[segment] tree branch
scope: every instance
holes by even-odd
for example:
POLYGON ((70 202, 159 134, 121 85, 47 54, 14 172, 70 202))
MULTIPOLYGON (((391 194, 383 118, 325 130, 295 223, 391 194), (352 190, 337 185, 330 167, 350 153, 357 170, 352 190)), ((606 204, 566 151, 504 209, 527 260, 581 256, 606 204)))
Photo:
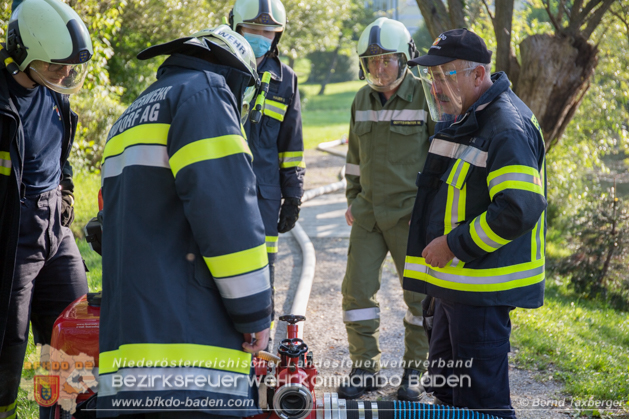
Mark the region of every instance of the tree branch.
POLYGON ((592 34, 600 24, 603 18, 605 13, 610 9, 615 0, 604 0, 601 6, 587 19, 588 21, 586 28, 582 32, 586 40, 589 39, 592 34))
POLYGON ((546 11, 557 33, 558 32, 562 32, 560 27, 557 23, 550 9, 550 8, 549 4, 547 0, 542 0, 546 11))
POLYGON ((483 4, 484 4, 488 14, 491 20, 493 25, 494 25, 494 31, 496 31, 495 23, 494 20, 494 16, 491 11, 487 2, 485 1, 487 0, 482 0, 483 4))
POLYGON ((580 11, 583 5, 583 0, 575 0, 573 4, 569 19, 569 23, 568 30, 570 33, 574 33, 579 30, 582 22, 581 18, 580 11))

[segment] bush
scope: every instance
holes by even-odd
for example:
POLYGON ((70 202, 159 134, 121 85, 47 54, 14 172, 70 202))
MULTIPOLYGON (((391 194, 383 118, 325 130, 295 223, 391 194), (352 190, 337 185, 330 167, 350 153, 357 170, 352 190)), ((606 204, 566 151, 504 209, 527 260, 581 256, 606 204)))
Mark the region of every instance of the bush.
MULTIPOLYGON (((308 57, 311 62, 311 71, 308 80, 308 84, 321 84, 326 78, 335 53, 331 51, 316 51, 309 54, 308 57)), ((359 65, 357 56, 353 54, 350 56, 339 53, 336 66, 330 81, 330 83, 337 83, 356 80, 358 79, 358 73, 359 65)))
POLYGON ((577 292, 591 298, 602 298, 608 300, 621 308, 629 306, 629 277, 626 271, 627 262, 629 262, 629 205, 615 195, 615 190, 613 187, 610 194, 604 194, 597 203, 585 207, 573 218, 573 222, 568 226, 567 231, 573 252, 569 257, 559 262, 557 269, 558 273, 570 275, 570 286, 577 292))

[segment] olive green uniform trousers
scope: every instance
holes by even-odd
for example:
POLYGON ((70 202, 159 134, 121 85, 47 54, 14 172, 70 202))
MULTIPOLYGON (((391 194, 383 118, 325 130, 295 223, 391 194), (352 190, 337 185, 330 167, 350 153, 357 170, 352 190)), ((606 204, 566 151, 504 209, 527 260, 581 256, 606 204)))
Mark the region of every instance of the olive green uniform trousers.
MULTIPOLYGON (((383 261, 389 251, 392 255, 401 284, 403 276, 409 226, 407 217, 388 230, 381 231, 376 224, 371 232, 354 223, 351 230, 346 273, 342 284, 343 304, 343 316, 348 336, 350 357, 354 366, 373 371, 379 371, 381 352, 379 342, 380 310, 376 295, 380 288, 383 261)), ((424 362, 427 358, 428 350, 428 340, 422 325, 422 310, 421 303, 424 295, 404 290, 404 300, 408 308, 404 318, 405 334, 404 340, 405 348, 403 359, 405 367, 425 371, 424 362)))

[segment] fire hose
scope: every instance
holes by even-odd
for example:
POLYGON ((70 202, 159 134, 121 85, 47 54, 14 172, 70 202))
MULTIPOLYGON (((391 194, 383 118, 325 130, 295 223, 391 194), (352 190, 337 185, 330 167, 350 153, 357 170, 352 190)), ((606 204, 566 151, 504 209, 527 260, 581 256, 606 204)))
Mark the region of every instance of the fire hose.
MULTIPOLYGON (((303 341, 303 323, 314 277, 316 260, 314 246, 298 222, 292 231, 302 250, 303 258, 301 278, 291 307, 292 316, 283 316, 279 319, 288 323, 287 332, 288 338, 281 342, 278 350, 277 367, 271 362, 264 361, 260 373, 265 374, 264 366, 268 367, 266 372, 283 378, 271 397, 265 400, 272 399, 272 412, 277 418, 286 419, 416 419, 424 418, 437 419, 499 419, 494 416, 460 408, 444 405, 395 401, 371 401, 339 399, 337 393, 324 393, 323 397, 315 398, 312 378, 317 374, 313 361, 313 356, 303 341)), ((346 187, 345 174, 345 165, 339 175, 339 181, 305 192, 302 203, 321 195, 338 191, 346 187)), ((331 148, 347 143, 346 138, 319 144, 316 149, 345 158, 346 153, 331 148)), ((252 419, 270 419, 264 414, 252 419)))

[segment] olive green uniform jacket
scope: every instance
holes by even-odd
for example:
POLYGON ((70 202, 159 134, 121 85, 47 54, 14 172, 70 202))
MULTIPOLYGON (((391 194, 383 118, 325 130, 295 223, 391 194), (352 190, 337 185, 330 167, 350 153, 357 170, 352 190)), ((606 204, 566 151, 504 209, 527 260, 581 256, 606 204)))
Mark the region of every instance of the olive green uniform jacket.
POLYGON ((379 94, 367 85, 358 91, 352 106, 346 173, 347 185, 346 196, 356 223, 370 232, 376 224, 383 231, 391 228, 404 218, 410 218, 417 190, 415 183, 418 174, 422 169, 428 153, 429 139, 434 130, 434 123, 430 120, 421 81, 409 71, 395 94, 383 106, 379 94))

